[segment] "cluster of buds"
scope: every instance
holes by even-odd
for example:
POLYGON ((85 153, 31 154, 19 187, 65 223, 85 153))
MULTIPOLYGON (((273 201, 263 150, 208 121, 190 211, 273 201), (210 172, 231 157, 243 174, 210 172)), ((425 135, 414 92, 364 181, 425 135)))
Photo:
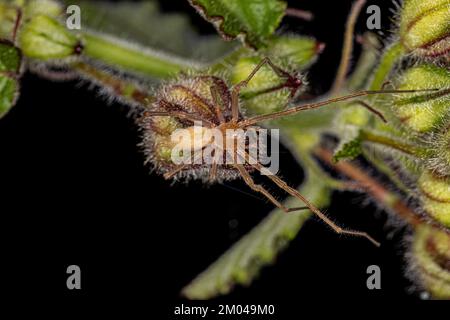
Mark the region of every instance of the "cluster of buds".
POLYGON ((402 8, 399 33, 401 42, 407 52, 411 52, 418 56, 432 58, 447 57, 450 50, 450 5, 448 0, 432 0, 428 1, 418 0, 405 0, 402 8))
POLYGON ((450 127, 450 72, 448 55, 450 50, 450 2, 446 0, 405 0, 401 11, 399 31, 399 42, 405 54, 403 60, 409 67, 393 79, 397 89, 440 89, 432 93, 415 93, 408 95, 397 96, 390 104, 390 111, 393 116, 392 121, 398 125, 401 137, 411 145, 417 146, 423 151, 414 162, 414 166, 404 159, 398 161, 416 178, 417 186, 411 188, 410 193, 416 195, 422 211, 425 215, 424 223, 415 228, 412 241, 410 258, 414 273, 422 287, 430 293, 432 297, 450 299, 450 127), (408 63, 412 54, 415 58, 413 63, 408 63))
POLYGON ((418 275, 420 283, 432 294, 433 298, 442 299, 450 299, 450 238, 449 234, 432 226, 422 225, 415 232, 412 244, 410 257, 411 262, 410 267, 415 275, 418 275))

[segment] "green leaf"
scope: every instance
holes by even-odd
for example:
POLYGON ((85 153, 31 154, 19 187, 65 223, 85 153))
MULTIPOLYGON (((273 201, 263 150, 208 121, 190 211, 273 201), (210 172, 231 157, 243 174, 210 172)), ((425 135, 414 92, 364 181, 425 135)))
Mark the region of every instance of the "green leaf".
MULTIPOLYGON (((234 85, 247 78, 255 68, 265 57, 269 57, 276 66, 293 75, 306 69, 316 60, 322 49, 322 45, 314 39, 309 37, 295 36, 290 35, 288 36, 281 36, 270 39, 266 48, 256 51, 243 47, 239 48, 210 67, 209 72, 228 80, 230 84, 234 85)), ((281 110, 292 100, 292 88, 288 87, 272 91, 269 89, 278 87, 286 82, 286 78, 280 77, 270 66, 265 65, 258 71, 246 87, 242 88, 241 92, 242 106, 250 115, 257 114, 263 114, 281 110)))
POLYGON ((277 0, 189 0, 192 6, 196 8, 203 17, 214 25, 223 38, 230 40, 238 37, 242 38, 247 45, 256 48, 260 48, 265 46, 269 38, 275 31, 279 25, 284 15, 287 6, 285 2, 277 0))
POLYGON ((0 72, 5 73, 18 73, 20 68, 21 60, 21 54, 19 49, 15 47, 12 43, 5 41, 0 41, 0 72))
MULTIPOLYGON (((304 223, 311 215, 310 211, 293 212, 287 215, 279 209, 276 209, 257 226, 234 245, 205 271, 183 289, 183 294, 190 299, 203 300, 226 294, 231 291, 236 284, 249 285, 258 274, 262 267, 273 262, 278 254, 290 241, 294 239, 304 223)), ((319 207, 328 205, 330 194, 328 190, 316 176, 310 175, 306 183, 301 187, 300 192, 319 207)), ((296 207, 305 205, 295 198, 289 198, 285 204, 289 207, 296 207)))
POLYGON ((350 160, 355 158, 362 154, 362 140, 359 134, 357 137, 347 142, 342 143, 341 145, 335 153, 333 157, 333 161, 335 162, 339 162, 341 160, 346 159, 350 160))
POLYGON ((4 41, 0 43, 0 117, 6 114, 14 105, 17 99, 19 88, 18 78, 21 62, 21 54, 19 49, 9 42, 4 41))
POLYGON ((0 118, 4 115, 14 106, 16 99, 19 85, 15 79, 0 74, 0 118))

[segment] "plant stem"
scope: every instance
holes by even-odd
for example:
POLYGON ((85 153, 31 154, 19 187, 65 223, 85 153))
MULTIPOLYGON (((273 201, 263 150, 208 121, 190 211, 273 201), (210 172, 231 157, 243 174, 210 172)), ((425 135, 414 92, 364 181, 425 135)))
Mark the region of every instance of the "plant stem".
POLYGON ((368 76, 375 68, 378 62, 378 52, 380 45, 379 41, 375 35, 367 31, 363 36, 357 38, 357 41, 361 43, 363 47, 361 55, 353 72, 347 82, 347 86, 351 91, 362 90, 367 86, 368 82, 368 76))
POLYGON ((391 71, 398 58, 403 54, 404 50, 401 44, 397 42, 393 44, 386 50, 381 59, 378 67, 373 77, 370 85, 369 90, 380 90, 385 82, 387 77, 391 71))
POLYGON ((365 0, 357 0, 353 5, 347 21, 341 58, 340 65, 334 82, 331 91, 332 96, 336 95, 342 88, 346 78, 350 63, 352 55, 353 49, 353 42, 355 25, 360 12, 362 8, 366 2, 365 0))
POLYGON ((123 79, 108 72, 85 63, 80 62, 73 65, 72 68, 93 82, 108 90, 113 96, 129 104, 144 106, 153 102, 155 98, 149 94, 150 90, 132 81, 123 79))
POLYGON ((342 173, 353 180, 358 182, 365 187, 367 191, 373 198, 393 211, 400 217, 413 226, 417 226, 423 222, 418 215, 411 209, 394 193, 385 188, 383 185, 370 176, 363 170, 348 162, 341 162, 334 164, 332 160, 333 155, 330 150, 323 148, 317 148, 313 154, 326 163, 331 167, 342 173))
POLYGON ((138 73, 153 77, 162 78, 169 78, 184 70, 195 67, 191 64, 178 58, 172 58, 165 55, 132 45, 107 36, 90 33, 83 33, 81 37, 83 42, 84 47, 83 54, 87 57, 101 62, 107 65, 115 66, 138 73))
POLYGON ((427 155, 427 151, 419 147, 413 146, 415 145, 406 144, 400 141, 383 135, 379 135, 373 132, 366 130, 361 130, 361 138, 365 141, 371 142, 387 146, 392 148, 403 152, 416 157, 421 158, 427 155))

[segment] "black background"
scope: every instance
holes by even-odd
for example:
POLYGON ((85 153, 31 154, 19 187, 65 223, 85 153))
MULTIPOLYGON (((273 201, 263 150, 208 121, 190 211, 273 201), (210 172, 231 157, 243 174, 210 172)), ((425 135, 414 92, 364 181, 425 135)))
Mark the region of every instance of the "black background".
MULTIPOLYGON (((108 105, 91 90, 77 87, 77 82, 52 83, 26 73, 19 103, 0 123, 0 139, 1 223, 4 277, 2 289, 12 297, 41 297, 64 300, 75 305, 81 302, 131 298, 137 303, 143 301, 148 313, 156 311, 168 316, 177 304, 185 301, 179 295, 180 290, 266 215, 273 207, 253 193, 240 181, 207 188, 197 183, 172 186, 143 165, 143 156, 136 146, 139 141, 139 133, 132 119, 127 117, 127 108, 118 104, 108 105), (82 272, 82 291, 69 291, 66 287, 66 267, 72 264, 80 265, 82 272), (238 220, 237 228, 229 227, 232 220, 238 220)), ((308 221, 297 237, 278 259, 275 265, 264 269, 258 279, 248 288, 239 288, 216 302, 239 303, 257 302, 276 304, 281 312, 293 311, 300 302, 319 301, 326 305, 328 301, 418 300, 418 295, 409 293, 412 284, 404 276, 406 244, 403 233, 395 231, 387 222, 386 215, 375 208, 365 196, 347 193, 336 193, 328 213, 343 226, 368 232, 383 243, 378 249, 365 240, 339 237, 315 218, 308 221), (372 264, 380 265, 382 272, 382 289, 370 291, 366 287, 366 267, 372 264)), ((290 1, 291 6, 311 10, 317 17, 312 23, 286 18, 283 29, 312 35, 328 45, 309 75, 312 93, 325 92, 330 85, 339 61, 343 29, 351 1, 290 1)), ((204 33, 215 31, 183 1, 161 1, 165 11, 185 11, 204 33)), ((301 182, 302 172, 290 154, 284 150, 281 159, 281 175, 294 186, 301 182)), ((383 31, 387 36, 392 28, 390 9, 395 7, 388 1, 371 1, 382 7, 383 31)), ((358 23, 358 32, 365 31, 365 13, 358 23)))

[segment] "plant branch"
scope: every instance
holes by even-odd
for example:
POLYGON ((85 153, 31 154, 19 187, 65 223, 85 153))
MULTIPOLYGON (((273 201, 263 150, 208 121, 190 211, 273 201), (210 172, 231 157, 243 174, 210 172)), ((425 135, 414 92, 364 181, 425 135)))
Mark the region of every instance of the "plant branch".
POLYGON ((426 150, 422 148, 418 147, 414 145, 404 143, 396 139, 375 133, 368 130, 361 130, 361 138, 366 141, 383 145, 397 150, 410 155, 420 158, 422 158, 428 154, 426 150))
POLYGON ((109 91, 114 96, 128 103, 144 106, 154 101, 154 97, 149 94, 149 90, 130 80, 126 80, 112 74, 107 71, 100 69, 85 63, 80 62, 73 65, 72 68, 83 76, 84 76, 94 83, 99 85, 109 91))
POLYGON ((287 16, 296 18, 301 19, 307 21, 312 21, 314 17, 314 15, 309 11, 293 8, 287 8, 285 12, 286 17, 287 16))
POLYGON ((83 55, 107 65, 124 69, 135 73, 158 78, 169 78, 174 76, 180 72, 193 68, 198 68, 199 66, 189 62, 147 49, 141 48, 136 45, 132 45, 109 36, 91 33, 83 33, 81 37, 84 46, 83 55))
POLYGON ((355 26, 358 17, 363 7, 367 0, 357 0, 353 5, 347 21, 342 52, 341 59, 338 71, 334 82, 331 91, 332 96, 337 94, 342 88, 346 78, 349 67, 352 54, 353 50, 353 42, 355 26))

